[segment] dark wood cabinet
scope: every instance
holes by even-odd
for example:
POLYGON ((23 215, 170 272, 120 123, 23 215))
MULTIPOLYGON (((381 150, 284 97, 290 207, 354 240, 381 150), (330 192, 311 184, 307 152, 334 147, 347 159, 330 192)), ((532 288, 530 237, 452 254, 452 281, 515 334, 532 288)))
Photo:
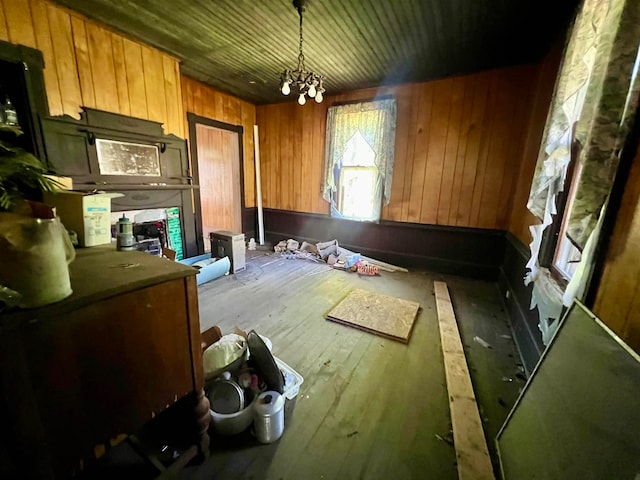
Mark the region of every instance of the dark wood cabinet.
POLYGON ((38 119, 49 115, 48 107, 43 74, 44 64, 42 53, 38 50, 23 46, 0 41, 0 103, 4 103, 7 96, 16 110, 20 127, 24 134, 17 138, 12 133, 4 138, 43 159, 44 151, 38 119))
MULTIPOLYGON (((165 135, 160 123, 87 108, 83 108, 80 119, 76 120, 70 117, 49 117, 41 120, 48 162, 59 175, 73 177, 74 185, 104 186, 135 185, 175 185, 190 186, 191 180, 185 140, 171 135, 165 135), (106 141, 114 144, 147 147, 154 151, 157 156, 157 172, 138 174, 132 172, 116 174, 104 170, 100 163, 98 144, 106 141)), ((136 160, 132 159, 130 164, 135 164, 136 160)), ((130 154, 135 157, 137 151, 130 154)))
POLYGON ((183 250, 185 258, 200 254, 196 240, 195 218, 192 205, 193 189, 198 187, 192 185, 186 141, 172 135, 165 135, 160 123, 87 108, 83 108, 79 121, 67 116, 42 118, 41 122, 48 164, 58 175, 72 177, 74 190, 89 191, 98 190, 122 193, 124 197, 112 201, 112 211, 138 210, 179 207, 183 250), (114 174, 101 166, 98 148, 101 142, 124 146, 132 151, 121 151, 123 163, 133 168, 133 173, 114 174), (140 151, 149 150, 157 157, 156 170, 135 173, 137 163, 144 163, 145 158, 138 162, 140 151))
POLYGON ((7 314, 0 317, 0 385, 2 396, 3 453, 0 457, 0 478, 10 478, 17 473, 20 478, 65 478, 78 471, 82 461, 93 458, 95 447, 120 434, 131 434, 160 412, 187 395, 195 395, 203 389, 203 377, 195 270, 180 264, 139 252, 117 252, 110 246, 79 250, 77 258, 70 266, 73 294, 61 302, 46 307, 7 314))

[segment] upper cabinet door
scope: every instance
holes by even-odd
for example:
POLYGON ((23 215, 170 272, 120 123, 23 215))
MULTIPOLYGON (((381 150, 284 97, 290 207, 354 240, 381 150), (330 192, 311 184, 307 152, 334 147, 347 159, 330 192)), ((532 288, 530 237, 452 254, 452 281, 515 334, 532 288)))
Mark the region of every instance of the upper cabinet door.
POLYGON ((95 185, 106 188, 110 185, 118 186, 133 185, 159 186, 178 185, 191 186, 191 180, 186 145, 186 141, 171 135, 163 135, 161 124, 90 109, 90 115, 83 114, 81 120, 76 121, 67 117, 52 117, 42 120, 42 126, 45 142, 47 159, 51 167, 57 174, 72 177, 76 185, 90 186, 95 185))

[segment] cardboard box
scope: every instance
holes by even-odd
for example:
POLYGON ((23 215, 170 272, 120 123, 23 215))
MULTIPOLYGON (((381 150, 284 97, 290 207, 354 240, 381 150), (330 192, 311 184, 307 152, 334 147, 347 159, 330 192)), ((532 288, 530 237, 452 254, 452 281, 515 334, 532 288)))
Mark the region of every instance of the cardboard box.
POLYGON ((56 190, 73 190, 73 179, 70 177, 63 177, 52 175, 44 175, 48 178, 57 182, 59 186, 60 187, 56 190))
POLYGON ((79 246, 86 247, 111 243, 111 199, 122 196, 120 193, 91 193, 71 191, 61 191, 57 192, 44 192, 44 202, 56 208, 56 213, 60 218, 66 229, 76 232, 79 246))

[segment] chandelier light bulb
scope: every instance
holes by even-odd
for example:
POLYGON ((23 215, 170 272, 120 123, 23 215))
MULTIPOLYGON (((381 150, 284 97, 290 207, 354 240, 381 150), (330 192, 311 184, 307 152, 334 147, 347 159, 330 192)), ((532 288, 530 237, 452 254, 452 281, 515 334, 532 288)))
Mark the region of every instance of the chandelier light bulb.
POLYGON ((307 0, 293 0, 293 4, 298 13, 299 19, 299 51, 297 69, 285 69, 280 76, 280 90, 283 95, 289 95, 293 89, 299 93, 298 102, 301 106, 306 103, 306 94, 311 98, 315 98, 317 103, 322 102, 322 94, 325 90, 323 86, 323 76, 308 70, 305 67, 305 59, 303 51, 303 13, 307 0))

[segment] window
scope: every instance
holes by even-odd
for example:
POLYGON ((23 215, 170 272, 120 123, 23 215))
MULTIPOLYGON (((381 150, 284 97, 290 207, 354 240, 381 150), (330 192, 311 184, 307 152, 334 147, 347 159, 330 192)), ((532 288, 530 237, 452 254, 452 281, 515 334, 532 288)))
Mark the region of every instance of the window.
MULTIPOLYGON (((567 235, 568 215, 564 215, 557 220, 560 224, 559 233, 555 249, 551 267, 560 276, 565 280, 570 280, 573 276, 581 259, 581 252, 576 246, 572 244, 567 235)), ((570 179, 564 212, 570 212, 575 199, 581 171, 581 165, 578 163, 573 166, 573 171, 570 179)))
POLYGON ((550 269, 553 276, 562 284, 566 284, 573 276, 581 260, 581 252, 571 241, 567 235, 568 221, 577 193, 582 167, 579 161, 581 146, 579 142, 575 139, 576 123, 574 123, 571 133, 571 143, 569 161, 565 171, 563 189, 555 196, 556 208, 556 213, 553 217, 553 222, 545 233, 543 244, 540 253, 540 264, 550 269))
POLYGON ((362 103, 330 107, 327 120, 327 148, 325 156, 325 179, 322 196, 329 202, 332 217, 363 221, 379 221, 382 206, 389 203, 395 144, 396 105, 393 98, 362 103))

